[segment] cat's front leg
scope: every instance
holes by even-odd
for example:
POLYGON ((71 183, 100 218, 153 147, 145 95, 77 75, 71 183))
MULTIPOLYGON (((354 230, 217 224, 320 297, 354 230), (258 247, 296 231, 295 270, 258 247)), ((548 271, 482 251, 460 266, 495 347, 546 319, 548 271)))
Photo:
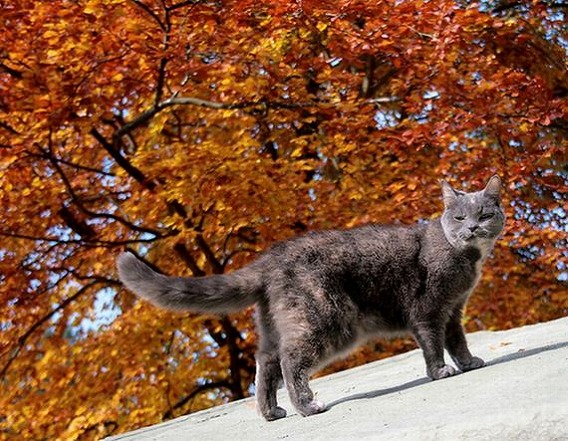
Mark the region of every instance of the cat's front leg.
POLYGON ((427 370, 427 375, 434 380, 445 378, 454 375, 457 371, 451 366, 446 364, 444 360, 444 325, 437 321, 419 322, 412 325, 412 332, 417 342, 422 349, 426 364, 427 370))
POLYGON ((445 345, 452 358, 460 370, 464 372, 480 368, 484 366, 485 362, 480 358, 472 355, 468 348, 464 331, 461 323, 462 315, 462 307, 460 306, 454 310, 446 326, 445 339, 445 345))
POLYGON ((257 362, 256 389, 257 409, 267 421, 271 421, 286 417, 286 410, 277 405, 277 390, 282 376, 279 357, 274 353, 263 351, 259 351, 256 356, 257 362))

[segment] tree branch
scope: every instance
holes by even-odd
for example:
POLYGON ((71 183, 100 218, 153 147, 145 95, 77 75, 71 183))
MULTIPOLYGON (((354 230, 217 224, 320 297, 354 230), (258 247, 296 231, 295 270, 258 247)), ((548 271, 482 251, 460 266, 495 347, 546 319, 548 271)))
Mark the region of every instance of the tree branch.
MULTIPOLYGON (((67 176, 57 161, 50 145, 49 152, 39 147, 44 156, 44 158, 50 161, 62 180, 74 204, 85 214, 93 218, 111 219, 120 223, 134 231, 151 234, 157 237, 163 237, 163 235, 160 231, 153 229, 138 226, 127 220, 119 216, 109 213, 102 213, 94 212, 85 207, 78 195, 75 192, 67 176)), ((73 230, 80 234, 83 237, 89 238, 94 235, 87 235, 85 236, 73 228, 73 230)), ((68 223, 70 227, 72 226, 68 223)))
POLYGON ((163 103, 159 103, 150 109, 144 112, 135 118, 131 121, 127 123, 116 132, 113 137, 115 141, 116 146, 120 140, 124 135, 128 134, 137 128, 145 124, 149 121, 156 115, 163 110, 169 106, 164 106, 163 103))
MULTIPOLYGON (((158 78, 156 88, 155 107, 159 104, 162 99, 163 91, 166 75, 166 66, 168 62, 168 58, 165 56, 161 58, 158 73, 158 78)), ((164 19, 165 21, 163 41, 163 53, 167 54, 168 50, 169 50, 170 40, 171 23, 170 18, 170 11, 167 7, 164 1, 161 2, 164 8, 164 19)))
POLYGON ((229 368, 231 377, 231 390, 236 399, 243 399, 245 396, 242 386, 241 365, 241 360, 240 355, 242 351, 239 347, 237 341, 242 339, 240 332, 235 328, 228 317, 224 316, 221 320, 221 323, 224 329, 226 337, 225 341, 228 347, 230 364, 229 368))
POLYGON ((198 265, 194 258, 189 252, 184 244, 179 242, 174 245, 174 250, 184 262, 191 270, 193 275, 199 277, 207 275, 198 265))
POLYGON ((136 256, 136 257, 147 265, 154 271, 158 273, 163 275, 167 275, 167 274, 154 264, 141 255, 135 250, 129 247, 126 247, 126 251, 131 253, 136 256))
POLYGON ((136 167, 131 164, 114 146, 105 139, 103 135, 98 132, 95 128, 92 128, 90 133, 105 149, 117 163, 121 167, 133 178, 147 189, 152 190, 156 188, 157 184, 152 181, 148 181, 144 174, 136 167))
POLYGON ((0 231, 0 236, 12 237, 27 240, 45 242, 52 242, 64 245, 65 244, 81 244, 85 246, 97 246, 109 248, 128 245, 130 244, 145 243, 150 243, 155 242, 159 238, 140 239, 109 241, 94 239, 90 240, 80 239, 69 239, 65 240, 57 237, 44 237, 6 231, 0 231))
MULTIPOLYGON (((163 93, 163 89, 165 81, 166 71, 166 66, 169 60, 165 57, 160 60, 160 64, 158 74, 158 79, 156 89, 155 106, 158 106, 162 98, 163 93)), ((165 45, 167 46, 167 37, 165 45)))
POLYGON ((269 101, 264 99, 256 101, 247 101, 235 103, 224 103, 192 97, 178 97, 174 96, 153 106, 152 108, 144 112, 123 126, 114 136, 115 139, 119 139, 123 136, 146 123, 157 114, 166 109, 173 106, 186 105, 190 105, 220 110, 221 109, 234 110, 258 107, 283 109, 281 108, 293 109, 313 106, 309 103, 290 103, 278 101, 269 101))
POLYGON ((23 73, 10 67, 2 63, 0 63, 0 69, 4 71, 15 78, 20 79, 23 77, 23 73))
POLYGON ((223 270, 224 270, 226 266, 232 258, 236 255, 240 253, 252 253, 257 254, 259 251, 255 249, 251 248, 244 247, 242 248, 236 249, 225 255, 221 263, 223 270))
MULTIPOLYGON (((491 11, 494 13, 498 13, 513 9, 517 7, 524 6, 530 7, 533 3, 526 1, 520 1, 514 0, 512 1, 505 1, 499 4, 491 11)), ((568 3, 562 2, 539 1, 537 4, 542 5, 548 8, 568 8, 568 3)))
POLYGON ((196 243, 200 249, 205 255, 212 268, 213 274, 222 274, 223 270, 223 266, 209 246, 200 232, 196 237, 196 243))
POLYGON ((106 420, 102 422, 98 422, 87 427, 81 432, 80 437, 93 431, 96 430, 98 431, 101 425, 102 425, 105 430, 105 437, 114 433, 119 426, 118 422, 113 420, 106 420))
POLYGON ((172 418, 174 415, 174 410, 180 409, 185 405, 191 400, 199 394, 212 389, 227 389, 231 390, 231 383, 226 380, 213 381, 214 382, 201 385, 197 386, 194 390, 181 399, 175 404, 167 411, 163 415, 162 419, 164 420, 172 418))
POLYGON ((56 314, 65 308, 90 288, 102 282, 94 281, 93 282, 83 286, 76 293, 62 301, 59 305, 36 322, 23 334, 18 339, 17 347, 12 352, 7 361, 0 372, 0 379, 4 379, 6 373, 13 362, 16 359, 27 340, 33 333, 56 314))
POLYGON ((183 1, 175 4, 168 7, 167 8, 168 11, 172 11, 189 5, 195 5, 199 3, 199 0, 186 0, 188 1, 183 1))
POLYGON ((19 132, 7 123, 0 121, 0 128, 2 128, 14 135, 20 135, 20 132, 19 132))
POLYGON ((38 154, 30 152, 26 153, 30 156, 44 159, 53 160, 57 162, 68 166, 76 169, 86 171, 111 177, 117 176, 111 172, 106 172, 102 170, 92 167, 86 166, 69 161, 59 157, 55 157, 54 155, 50 155, 41 148, 42 154, 38 154))
POLYGON ((141 1, 139 0, 131 0, 132 4, 133 3, 145 11, 159 26, 164 32, 165 30, 165 26, 162 22, 161 20, 155 12, 148 6, 141 1))

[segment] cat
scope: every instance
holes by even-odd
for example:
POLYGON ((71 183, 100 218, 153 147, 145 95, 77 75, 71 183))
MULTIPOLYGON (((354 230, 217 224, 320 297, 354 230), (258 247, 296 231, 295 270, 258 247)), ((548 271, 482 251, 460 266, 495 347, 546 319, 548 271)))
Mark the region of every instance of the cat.
POLYGON ((445 347, 458 367, 463 372, 483 367, 485 361, 470 354, 461 322, 463 308, 480 277, 482 266, 504 226, 505 216, 501 204, 502 180, 496 175, 490 178, 483 190, 471 193, 454 190, 445 180, 441 184, 444 211, 440 218, 409 226, 372 224, 352 229, 314 232, 274 244, 249 265, 227 274, 199 277, 168 277, 157 273, 129 252, 118 258, 118 276, 128 289, 156 305, 167 309, 224 314, 255 304, 259 343, 257 354, 256 393, 257 409, 268 421, 286 417, 286 410, 277 405, 277 389, 283 379, 293 405, 301 415, 308 416, 326 410, 326 406, 315 399, 309 384, 309 375, 327 362, 372 337, 411 333, 423 351, 427 375, 435 380, 455 375, 456 369, 443 361, 445 347))

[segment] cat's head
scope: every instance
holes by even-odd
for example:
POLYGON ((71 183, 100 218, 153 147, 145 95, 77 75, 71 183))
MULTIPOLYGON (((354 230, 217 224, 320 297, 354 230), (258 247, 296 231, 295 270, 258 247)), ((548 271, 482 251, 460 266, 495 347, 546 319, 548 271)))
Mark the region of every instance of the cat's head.
POLYGON ((463 248, 471 246, 479 248, 484 255, 492 246, 494 242, 503 229, 505 221, 505 215, 501 205, 501 191, 502 185, 499 177, 495 175, 489 179, 486 186, 482 191, 467 193, 453 189, 447 182, 442 181, 442 191, 445 208, 441 220, 444 233, 450 244, 456 248, 463 248))

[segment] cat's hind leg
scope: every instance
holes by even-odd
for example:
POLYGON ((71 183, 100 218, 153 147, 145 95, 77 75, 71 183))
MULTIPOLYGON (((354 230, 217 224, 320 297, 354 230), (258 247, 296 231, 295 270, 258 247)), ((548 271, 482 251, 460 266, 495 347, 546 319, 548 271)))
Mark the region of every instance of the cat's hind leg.
MULTIPOLYGON (((326 405, 314 399, 314 395, 309 386, 309 376, 320 363, 325 352, 326 337, 321 329, 311 321, 307 312, 308 307, 299 301, 295 304, 293 300, 285 306, 278 308, 279 313, 275 320, 276 326, 281 336, 280 345, 280 358, 283 377, 292 404, 303 417, 326 411, 326 405)), ((295 298, 290 294, 288 301, 295 298)))
POLYGON ((281 364, 285 382, 292 403, 299 413, 303 416, 307 416, 320 413, 326 410, 326 405, 320 401, 314 399, 314 395, 309 385, 309 376, 310 372, 314 366, 314 361, 305 355, 307 351, 300 347, 288 347, 283 350, 281 356, 282 357, 281 364))
POLYGON ((266 420, 270 421, 282 418, 286 416, 286 410, 277 405, 277 390, 282 379, 282 373, 278 354, 272 353, 264 353, 259 351, 257 355, 256 394, 258 410, 266 420))
POLYGON ((257 307, 257 324, 260 336, 259 347, 256 357, 257 368, 256 377, 256 397, 258 410, 266 420, 270 421, 282 418, 286 416, 286 410, 277 405, 277 391, 283 379, 282 374, 279 353, 278 355, 279 338, 269 314, 267 308, 262 304, 257 307))

